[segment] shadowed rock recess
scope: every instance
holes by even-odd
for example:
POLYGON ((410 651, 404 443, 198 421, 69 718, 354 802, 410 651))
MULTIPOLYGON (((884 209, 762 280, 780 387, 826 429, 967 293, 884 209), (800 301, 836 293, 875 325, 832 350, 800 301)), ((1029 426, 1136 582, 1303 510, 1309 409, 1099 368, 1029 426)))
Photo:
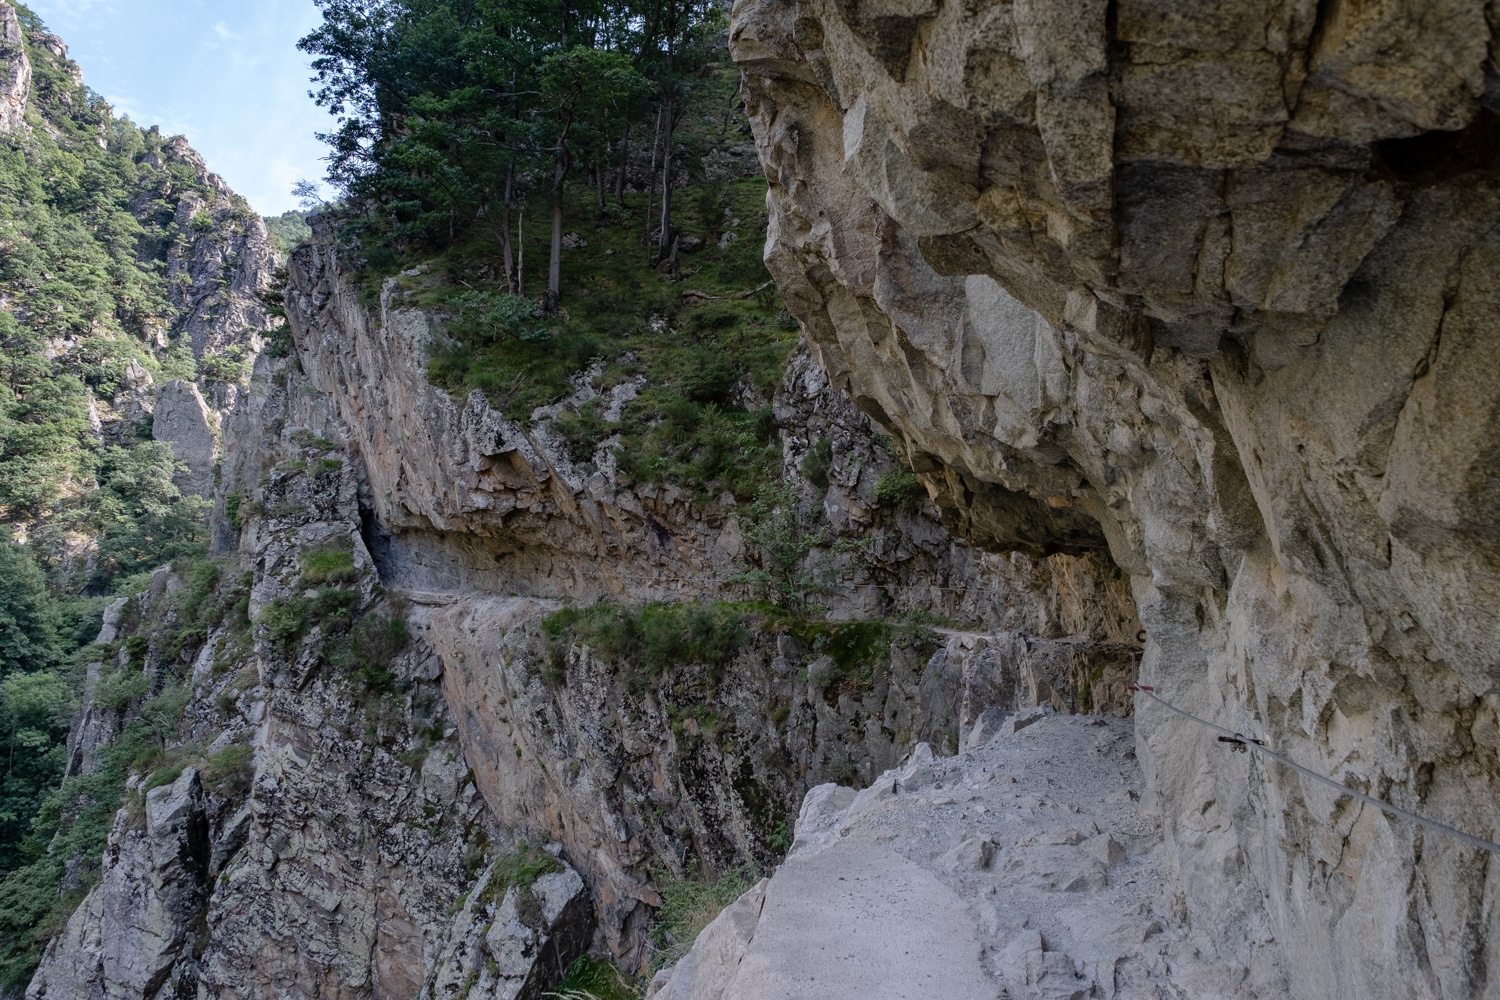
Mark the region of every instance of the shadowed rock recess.
MULTIPOLYGON (((1140 677, 1168 700, 1362 790, 1493 839, 1497 833, 1500 730, 1500 335, 1500 122, 1495 115, 1495 8, 1475 0, 1376 3, 1194 3, 1175 0, 847 3, 741 0, 730 37, 771 188, 767 260, 830 379, 890 431, 958 531, 975 542, 1040 551, 1106 551, 1129 576, 1147 641, 1140 677)), ((1137 714, 1139 752, 1185 914, 1204 953, 1264 977, 1278 956, 1298 997, 1472 997, 1496 995, 1500 932, 1493 858, 1345 797, 1254 755, 1233 754, 1209 732, 1148 702, 1137 714)))

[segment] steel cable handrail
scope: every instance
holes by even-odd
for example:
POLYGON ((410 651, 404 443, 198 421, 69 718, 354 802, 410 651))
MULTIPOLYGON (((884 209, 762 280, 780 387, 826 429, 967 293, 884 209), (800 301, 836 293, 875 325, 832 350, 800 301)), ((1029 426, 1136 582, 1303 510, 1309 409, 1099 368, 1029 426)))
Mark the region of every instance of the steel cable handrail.
POLYGON ((1334 779, 1305 767, 1270 749, 1259 741, 1191 714, 1159 697, 1151 687, 1133 684, 1130 689, 1145 695, 1171 711, 1224 735, 1227 740, 1260 752, 1304 775, 1384 811, 1403 816, 1421 825, 1446 834, 1477 848, 1500 855, 1500 844, 1485 840, 1447 824, 1429 818, 1351 788, 1334 779))

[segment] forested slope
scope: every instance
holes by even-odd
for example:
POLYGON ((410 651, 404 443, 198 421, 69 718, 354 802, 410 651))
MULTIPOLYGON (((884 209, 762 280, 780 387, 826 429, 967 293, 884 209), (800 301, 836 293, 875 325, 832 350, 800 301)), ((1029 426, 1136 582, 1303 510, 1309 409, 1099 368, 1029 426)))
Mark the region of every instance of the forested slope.
POLYGON ((230 405, 270 324, 259 295, 269 276, 269 248, 263 224, 243 199, 232 193, 181 137, 171 138, 120 117, 86 85, 64 46, 26 6, 0 4, 0 67, 13 113, 0 120, 0 728, 7 750, 0 765, 0 982, 24 984, 38 945, 92 878, 128 763, 142 748, 121 745, 101 772, 77 778, 61 789, 70 719, 82 684, 83 663, 110 594, 139 589, 138 575, 174 558, 201 552, 207 539, 207 498, 189 492, 168 431, 152 427, 159 389, 180 380, 195 385, 213 411, 230 405))

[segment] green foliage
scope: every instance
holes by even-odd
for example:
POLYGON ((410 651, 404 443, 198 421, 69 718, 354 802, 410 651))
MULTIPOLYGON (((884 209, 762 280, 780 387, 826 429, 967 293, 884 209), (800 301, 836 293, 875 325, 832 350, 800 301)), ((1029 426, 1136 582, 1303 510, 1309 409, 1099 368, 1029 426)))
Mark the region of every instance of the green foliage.
POLYGON ((639 1000, 644 994, 643 986, 627 977, 606 961, 583 956, 576 960, 568 969, 557 989, 543 996, 559 1000, 639 1000))
POLYGON ((109 446, 102 452, 97 489, 91 498, 95 512, 90 522, 100 539, 96 583, 102 586, 111 579, 136 574, 180 557, 202 552, 207 536, 205 517, 208 505, 200 497, 184 495, 171 479, 180 466, 172 459, 170 446, 147 441, 132 448, 109 446))
POLYGON ((714 880, 677 879, 662 872, 655 873, 656 887, 663 901, 647 938, 653 948, 652 967, 659 969, 675 963, 689 950, 699 933, 726 907, 752 888, 756 881, 755 873, 748 869, 735 869, 714 880))
POLYGON ((896 468, 884 474, 877 483, 875 493, 877 502, 881 507, 905 511, 915 511, 927 497, 927 493, 917 476, 903 468, 896 468))
POLYGON ((427 370, 431 381, 461 396, 478 389, 511 419, 521 421, 573 391, 570 379, 597 361, 605 362, 608 385, 644 375, 647 388, 618 425, 605 425, 594 412, 558 420, 575 459, 590 460, 598 443, 619 432, 619 470, 630 484, 673 483, 704 499, 728 491, 744 501, 776 474, 779 452, 769 411, 746 401, 774 389, 795 340, 769 297, 751 294, 769 278, 760 259, 765 182, 722 183, 705 174, 675 196, 668 232, 701 233, 709 242, 689 263, 693 295, 687 298, 650 264, 643 239, 659 223, 660 198, 631 192, 606 205, 603 189, 626 153, 655 145, 686 165, 743 138, 744 119, 728 114, 737 99, 738 74, 719 41, 725 10, 673 0, 651 6, 581 4, 555 10, 498 0, 401 0, 372 7, 323 3, 324 23, 300 44, 315 57, 320 101, 338 116, 330 178, 345 194, 335 218, 341 237, 363 261, 367 294, 395 273, 412 302, 446 316, 450 342, 436 345, 427 370), (587 243, 555 258, 561 299, 529 292, 522 265, 548 259, 562 228, 588 230, 587 243), (536 224, 543 197, 560 211, 559 229, 536 224), (594 182, 571 184, 574 165, 589 167, 594 182), (741 220, 733 241, 718 241, 734 219, 741 220))
POLYGON ((225 496, 225 516, 229 523, 237 530, 242 529, 241 512, 244 499, 242 492, 236 491, 225 496))
POLYGON ((497 857, 490 878, 478 900, 481 905, 500 901, 511 886, 528 889, 542 876, 561 872, 564 868, 555 857, 533 844, 523 841, 512 851, 497 857))
POLYGON ((175 219, 175 200, 206 185, 164 150, 165 138, 116 118, 101 97, 76 84, 54 55, 27 40, 37 82, 28 112, 34 126, 0 138, 0 347, 0 519, 60 520, 65 531, 76 519, 89 520, 90 492, 68 488, 90 482, 99 460, 89 427, 88 392, 107 398, 119 388, 129 366, 136 362, 158 378, 176 376, 186 344, 176 338, 162 357, 146 344, 146 330, 164 325, 173 312, 165 271, 168 250, 193 232, 181 233, 175 219))
POLYGON ((280 656, 287 658, 293 657, 297 645, 310 631, 315 624, 322 625, 329 631, 340 631, 351 624, 361 597, 359 590, 324 587, 311 595, 272 601, 262 611, 257 623, 263 630, 265 636, 280 656))
POLYGON ((552 680, 562 682, 567 647, 577 642, 588 646, 597 656, 636 668, 632 682, 657 683, 675 667, 697 663, 720 671, 739 651, 748 636, 745 613, 731 604, 717 603, 668 604, 653 603, 638 607, 601 603, 586 607, 566 607, 546 618, 542 627, 553 643, 552 680))
POLYGON ((305 210, 292 210, 275 217, 267 217, 263 220, 274 247, 280 257, 285 257, 288 252, 304 241, 311 238, 311 228, 307 220, 311 213, 305 210))
POLYGON ((212 794, 231 801, 239 800, 248 794, 253 773, 253 749, 244 743, 233 743, 210 756, 202 771, 202 779, 207 790, 212 794))
POLYGON ((830 483, 830 474, 833 458, 832 440, 824 437, 819 439, 803 458, 800 464, 800 470, 803 476, 819 490, 828 490, 830 483))
POLYGON ((875 668, 889 659, 893 646, 920 650, 925 655, 935 651, 937 643, 931 620, 921 615, 898 621, 881 620, 834 623, 789 616, 775 621, 772 627, 792 634, 816 654, 827 655, 833 666, 821 679, 825 696, 832 702, 841 693, 867 691, 873 680, 875 668))
POLYGON ((146 695, 150 688, 150 677, 138 666, 127 664, 122 670, 102 673, 96 686, 93 701, 103 709, 117 709, 146 695))
POLYGON ((804 571, 803 562, 812 549, 828 540, 826 532, 814 530, 814 514, 805 509, 799 489, 791 482, 762 486, 742 520, 744 536, 757 549, 758 565, 746 569, 739 579, 751 588, 757 599, 791 609, 808 608, 812 596, 822 589, 823 583, 804 571))
POLYGON ((0 679, 20 671, 43 671, 57 660, 60 650, 58 631, 58 610, 47 589, 45 577, 26 549, 14 543, 7 535, 0 535, 0 679))
POLYGON ((575 461, 588 461, 592 459, 601 443, 618 430, 618 426, 606 422, 603 418, 598 400, 591 400, 575 411, 567 411, 559 415, 554 422, 554 427, 567 443, 569 452, 575 461))
POLYGON ((352 548, 349 543, 330 542, 316 546, 304 552, 300 557, 302 580, 311 585, 348 583, 357 578, 357 572, 354 565, 352 548))
POLYGON ((393 661, 410 643, 410 632, 406 621, 377 614, 363 616, 348 632, 334 643, 329 654, 332 662, 346 671, 369 690, 376 693, 389 693, 397 689, 397 678, 391 669, 393 661))
POLYGON ((236 345, 221 352, 206 354, 198 361, 198 373, 200 381, 207 383, 239 384, 247 381, 251 373, 253 361, 247 348, 241 345, 236 345))
POLYGON ((35 672, 14 672, 0 680, 0 735, 4 740, 3 780, 0 784, 0 872, 10 871, 20 864, 22 842, 42 802, 60 780, 66 758, 66 740, 74 701, 67 681, 55 672, 43 670, 35 672))

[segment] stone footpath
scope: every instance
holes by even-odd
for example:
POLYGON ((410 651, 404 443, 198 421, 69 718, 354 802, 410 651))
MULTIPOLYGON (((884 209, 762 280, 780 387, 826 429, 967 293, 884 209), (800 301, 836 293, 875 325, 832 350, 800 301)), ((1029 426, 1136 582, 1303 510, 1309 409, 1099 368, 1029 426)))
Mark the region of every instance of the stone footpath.
POLYGON ((1162 871, 1159 827, 1137 804, 1142 784, 1130 722, 1033 712, 981 722, 958 757, 937 758, 922 744, 903 765, 861 792, 830 784, 813 789, 804 801, 791 854, 777 872, 723 912, 678 965, 657 975, 649 995, 655 1000, 902 1000, 906 998, 1196 1000, 1282 997, 1246 989, 1244 971, 1213 967, 1199 958, 1188 930, 1172 915, 1182 909, 1162 871))

